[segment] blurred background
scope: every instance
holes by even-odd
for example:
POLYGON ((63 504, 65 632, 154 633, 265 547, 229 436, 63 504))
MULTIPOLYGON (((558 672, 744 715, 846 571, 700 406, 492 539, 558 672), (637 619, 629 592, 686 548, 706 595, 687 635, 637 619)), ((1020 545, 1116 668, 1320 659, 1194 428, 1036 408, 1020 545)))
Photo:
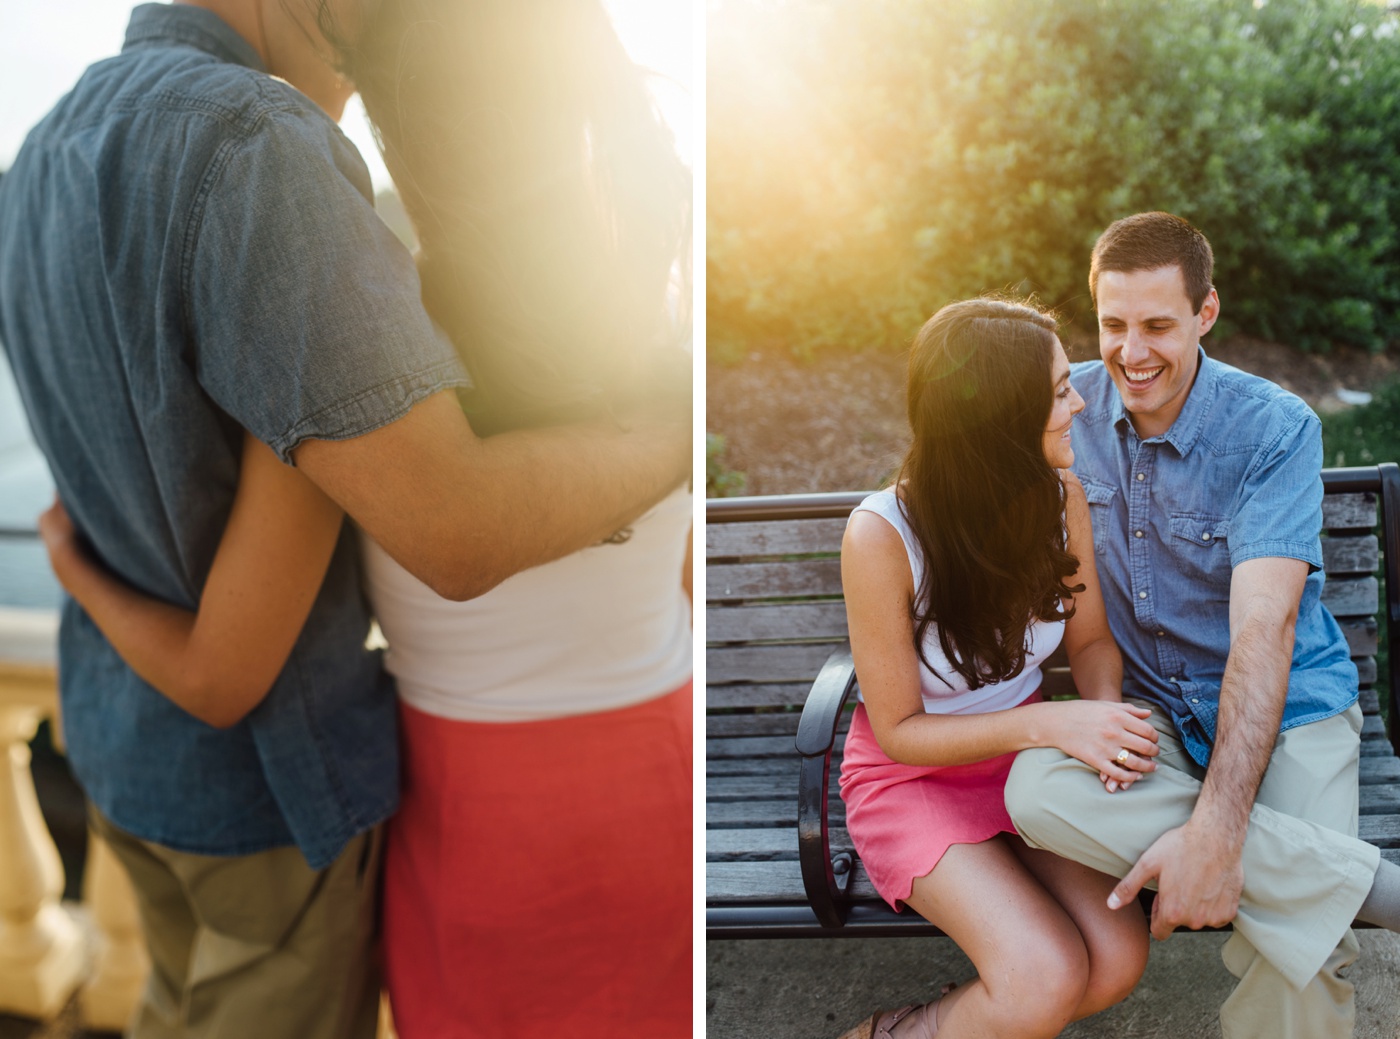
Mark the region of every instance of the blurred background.
POLYGON ((1108 222, 1137 211, 1165 208, 1197 224, 1214 245, 1223 318, 1206 343, 1213 356, 1275 378, 1328 418, 1328 465, 1400 457, 1394 345, 1400 313, 1400 21, 1395 5, 1344 0, 709 0, 707 45, 707 243, 708 421, 712 494, 872 488, 888 476, 903 450, 902 352, 922 322, 945 302, 990 291, 1030 294, 1059 309, 1073 358, 1097 357, 1086 277, 1091 244, 1108 222))

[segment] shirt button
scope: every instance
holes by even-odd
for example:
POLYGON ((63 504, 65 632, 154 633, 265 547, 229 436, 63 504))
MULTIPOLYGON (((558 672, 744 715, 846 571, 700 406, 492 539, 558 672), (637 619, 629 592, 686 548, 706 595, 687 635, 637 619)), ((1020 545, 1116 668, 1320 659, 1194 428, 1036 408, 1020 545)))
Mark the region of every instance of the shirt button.
POLYGON ((1139 599, 1143 599, 1147 598, 1147 592, 1142 590, 1139 594, 1139 599))
POLYGON ((1134 536, 1141 539, 1144 535, 1142 530, 1134 530, 1134 536))
POLYGON ((1199 704, 1200 701, 1199 698, 1194 697, 1190 699, 1193 704, 1199 704))
POLYGON ((1163 637, 1165 636, 1165 632, 1163 631, 1157 631, 1156 633, 1157 637, 1163 637))
POLYGON ((1205 541, 1209 541, 1212 536, 1210 532, 1204 532, 1202 535, 1202 539, 1205 541))
POLYGON ((1145 480, 1145 474, 1141 472, 1136 474, 1136 479, 1140 482, 1145 480))

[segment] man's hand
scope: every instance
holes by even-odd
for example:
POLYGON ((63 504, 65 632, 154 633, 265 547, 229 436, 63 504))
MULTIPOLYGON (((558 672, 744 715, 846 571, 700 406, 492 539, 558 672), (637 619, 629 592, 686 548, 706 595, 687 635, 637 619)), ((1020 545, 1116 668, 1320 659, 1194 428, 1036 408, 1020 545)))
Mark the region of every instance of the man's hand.
POLYGON ((1151 914, 1151 934, 1159 940, 1166 940, 1179 925, 1194 929, 1228 924, 1236 916, 1244 878, 1241 860, 1242 847, 1220 830, 1190 822, 1167 832, 1152 844, 1108 897, 1109 909, 1117 909, 1134 899, 1148 880, 1157 879, 1158 891, 1151 914))

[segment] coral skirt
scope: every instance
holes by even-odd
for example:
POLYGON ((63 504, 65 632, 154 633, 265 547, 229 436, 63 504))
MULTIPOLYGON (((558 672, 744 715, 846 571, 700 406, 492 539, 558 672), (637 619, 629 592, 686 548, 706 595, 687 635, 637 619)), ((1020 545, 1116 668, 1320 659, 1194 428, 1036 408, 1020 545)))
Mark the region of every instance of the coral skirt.
MULTIPOLYGON (((845 746, 839 785, 847 813, 847 829, 875 889, 894 909, 901 910, 915 879, 929 874, 951 845, 980 843, 1002 832, 1017 833, 1004 805, 1004 787, 1015 753, 964 765, 935 767, 905 765, 890 760, 879 747, 862 703, 856 707, 845 746)), ((1040 701, 1038 689, 1021 704, 1040 701)))
POLYGON ((690 682, 668 695, 627 708, 565 718, 517 723, 478 723, 443 719, 401 704, 404 768, 401 810, 388 827, 383 901, 386 974, 400 1039, 613 1039, 618 1036, 689 1037, 692 1029, 692 695, 690 682))

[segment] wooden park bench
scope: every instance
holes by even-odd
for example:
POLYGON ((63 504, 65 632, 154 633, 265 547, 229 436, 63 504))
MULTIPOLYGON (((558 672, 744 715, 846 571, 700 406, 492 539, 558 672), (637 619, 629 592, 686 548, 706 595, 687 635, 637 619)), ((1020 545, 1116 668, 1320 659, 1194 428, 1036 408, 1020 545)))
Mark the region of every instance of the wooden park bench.
MULTIPOLYGON (((876 894, 844 828, 845 812, 836 784, 856 681, 849 650, 838 553, 847 517, 864 493, 713 499, 707 503, 707 704, 706 841, 707 937, 718 938, 938 935, 942 933, 911 911, 895 914, 876 894)), ((1396 707, 1400 673, 1400 467, 1391 464, 1324 471, 1323 550, 1327 579, 1322 599, 1343 626, 1359 674, 1364 715, 1360 769, 1360 835, 1400 863, 1400 714, 1396 707), (1389 709, 1393 734, 1387 739, 1376 692, 1380 579, 1386 587, 1384 618, 1389 638, 1389 709)), ((1044 675, 1047 695, 1074 692, 1062 654, 1044 675)))

